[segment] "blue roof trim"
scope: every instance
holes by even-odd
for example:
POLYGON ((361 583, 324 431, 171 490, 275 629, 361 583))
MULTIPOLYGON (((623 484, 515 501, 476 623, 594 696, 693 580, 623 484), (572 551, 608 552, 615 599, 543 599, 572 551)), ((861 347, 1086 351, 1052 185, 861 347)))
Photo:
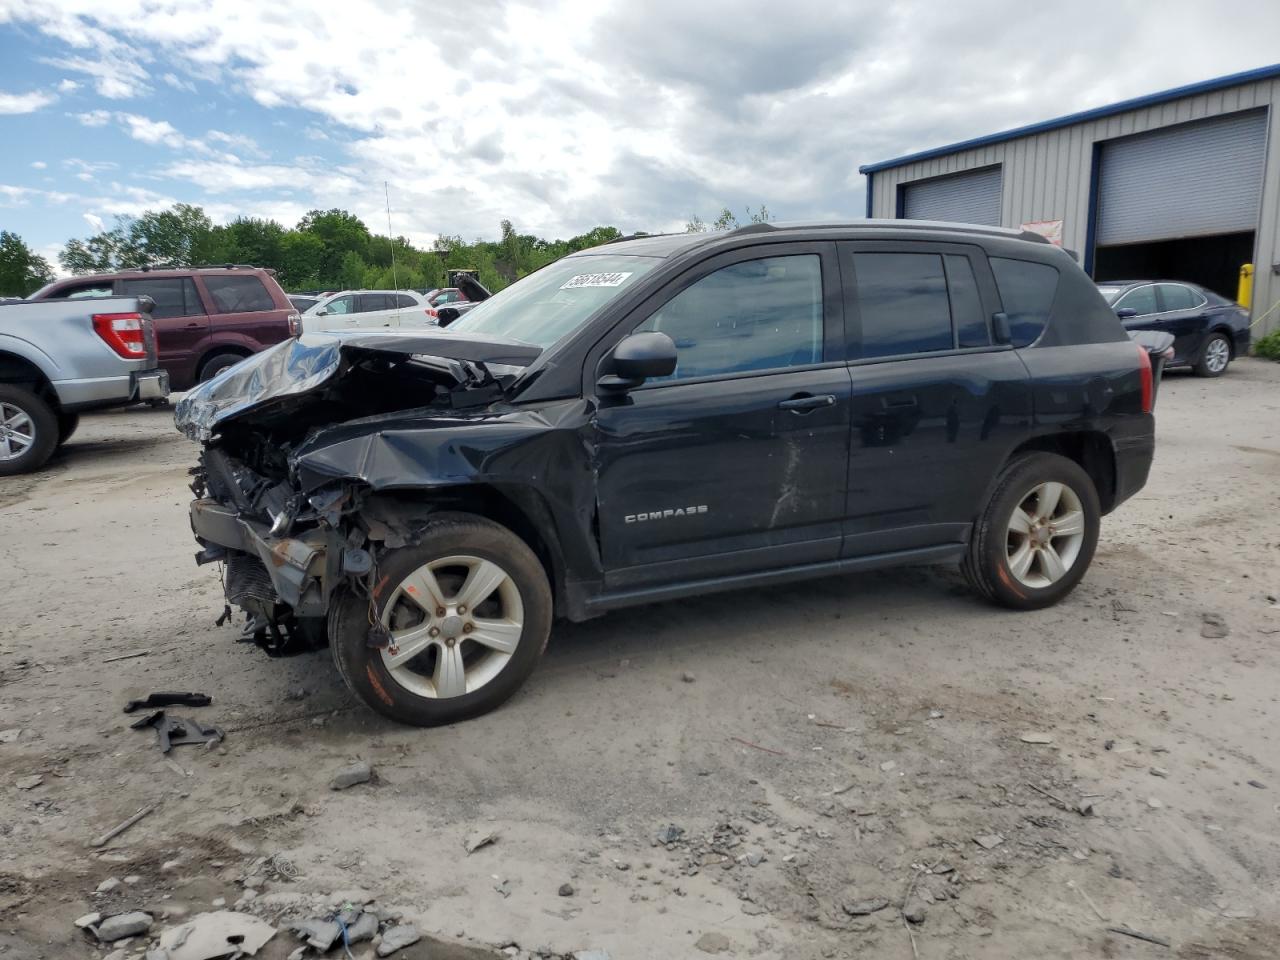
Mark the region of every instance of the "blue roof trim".
POLYGON ((1205 81, 1194 83, 1045 121, 935 148, 859 167, 859 173, 868 174, 950 154, 1016 139, 1187 97, 1257 81, 1280 77, 1280 63, 1205 81))

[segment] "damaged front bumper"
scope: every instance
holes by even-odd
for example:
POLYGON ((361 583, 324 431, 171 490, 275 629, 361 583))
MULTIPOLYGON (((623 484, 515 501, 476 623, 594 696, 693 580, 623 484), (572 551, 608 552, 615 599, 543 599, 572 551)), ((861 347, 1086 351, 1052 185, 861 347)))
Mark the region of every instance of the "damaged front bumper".
POLYGON ((299 617, 324 617, 333 590, 345 575, 364 576, 372 565, 364 549, 344 550, 345 538, 337 531, 317 527, 294 536, 273 536, 267 524, 243 517, 236 508, 209 498, 193 500, 190 509, 192 529, 205 550, 197 557, 201 562, 228 561, 226 592, 228 601, 260 615, 273 617, 275 604, 284 603, 299 617))

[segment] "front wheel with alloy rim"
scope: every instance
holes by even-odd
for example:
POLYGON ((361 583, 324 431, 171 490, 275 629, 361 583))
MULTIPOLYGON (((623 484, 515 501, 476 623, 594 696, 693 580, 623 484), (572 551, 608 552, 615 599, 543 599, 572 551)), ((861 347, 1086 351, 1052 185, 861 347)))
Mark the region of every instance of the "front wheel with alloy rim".
POLYGON ((52 454, 58 443, 59 429, 57 417, 49 406, 32 392, 14 385, 0 383, 0 477, 38 470, 52 454))
POLYGON ((1227 370, 1231 357, 1231 348, 1226 336, 1220 332, 1211 335, 1202 348, 1200 359, 1193 368, 1196 374, 1203 377, 1219 377, 1227 370))
POLYGON ((511 696, 532 672, 546 644, 552 620, 552 596, 546 573, 532 550, 511 531, 483 517, 446 512, 433 517, 416 543, 381 554, 373 598, 350 591, 337 600, 330 616, 330 638, 335 664, 348 687, 375 710, 398 721, 421 726, 450 723, 491 711, 511 696), (379 623, 391 639, 382 647, 369 646, 370 628, 379 623))
POLYGON ((1021 609, 1036 609, 1056 603, 1074 588, 1088 570, 1099 536, 1101 509, 1093 480, 1076 462, 1055 453, 1034 452, 1018 456, 1007 465, 986 508, 976 524, 962 569, 969 583, 982 595, 1003 605, 1021 609))

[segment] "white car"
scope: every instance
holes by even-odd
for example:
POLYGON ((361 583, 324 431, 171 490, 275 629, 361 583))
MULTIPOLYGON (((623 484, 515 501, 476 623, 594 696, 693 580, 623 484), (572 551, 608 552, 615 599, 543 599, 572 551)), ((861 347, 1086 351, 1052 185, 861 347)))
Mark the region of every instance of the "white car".
POLYGON ((437 326, 436 319, 427 312, 432 308, 426 296, 414 291, 376 290, 344 291, 326 297, 302 314, 303 332, 367 328, 437 326))

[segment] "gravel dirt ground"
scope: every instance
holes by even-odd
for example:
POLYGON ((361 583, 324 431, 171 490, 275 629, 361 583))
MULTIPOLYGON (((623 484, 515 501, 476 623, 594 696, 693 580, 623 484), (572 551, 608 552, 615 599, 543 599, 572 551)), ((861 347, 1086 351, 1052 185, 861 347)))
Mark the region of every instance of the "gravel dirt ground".
MULTIPOLYGON (((173 431, 170 412, 135 409, 90 416, 42 473, 0 481, 0 732, 0 774, 0 958, 104 956, 72 922, 83 913, 145 909, 157 918, 152 933, 223 898, 269 920, 323 914, 329 902, 374 902, 413 921, 424 936, 403 958, 563 955, 601 949, 614 959, 720 956, 775 958, 1275 957, 1280 951, 1280 604, 1280 365, 1242 360, 1217 382, 1172 373, 1160 389, 1157 460, 1148 487, 1105 521, 1098 555, 1082 586, 1060 607, 1026 615, 994 609, 968 595, 951 569, 907 569, 657 605, 555 630, 546 659, 524 690, 495 714, 435 731, 398 727, 360 706, 341 687, 326 651, 273 661, 214 621, 222 607, 217 568, 193 565, 185 479, 196 449, 173 431), (173 711, 226 729, 220 747, 182 746, 163 758, 150 731, 129 730, 124 701, 157 690, 204 690, 214 704, 173 711), (358 759, 373 764, 374 780, 337 792, 327 786, 335 771, 358 759), (159 809, 100 849, 87 842, 150 803, 159 809), (463 843, 478 830, 497 840, 468 855, 463 843), (1168 947, 1110 931, 1119 926, 1168 942, 1168 947)), ((297 944, 282 930, 257 956, 282 960, 297 944)), ((130 940, 118 957, 142 957, 146 937, 130 940)))

